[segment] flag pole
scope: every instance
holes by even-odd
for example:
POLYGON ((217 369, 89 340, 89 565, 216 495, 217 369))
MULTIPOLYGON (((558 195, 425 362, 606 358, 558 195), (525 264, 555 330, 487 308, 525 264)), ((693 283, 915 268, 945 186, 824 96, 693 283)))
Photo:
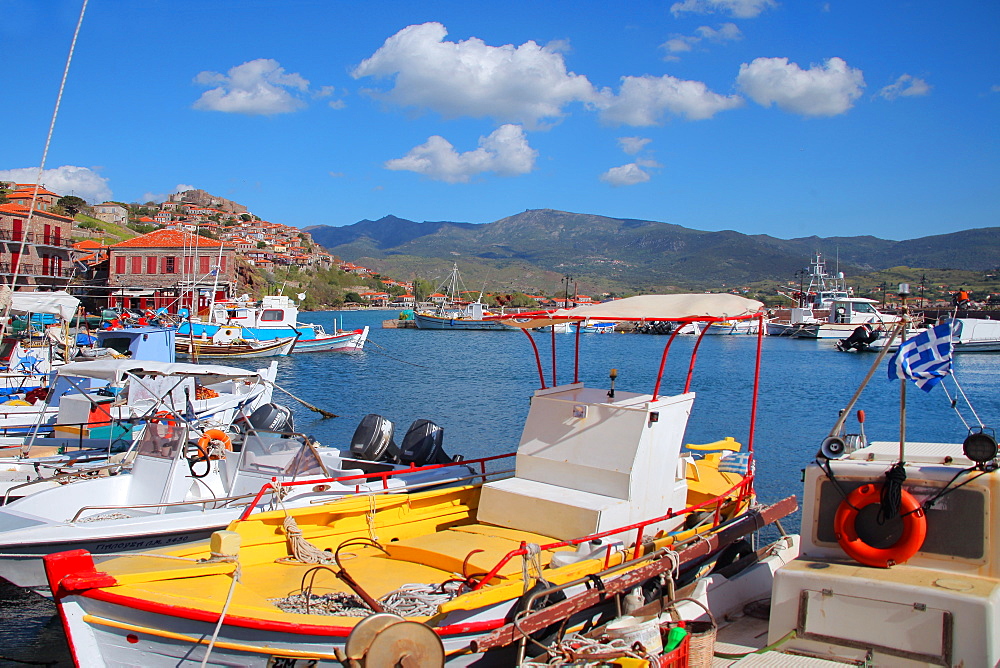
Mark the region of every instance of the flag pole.
POLYGON ((845 407, 840 412, 838 418, 833 427, 830 431, 829 436, 835 436, 839 435, 841 428, 848 417, 851 410, 858 400, 884 358, 889 351, 889 349, 898 336, 901 342, 905 328, 905 322, 899 321, 889 335, 885 344, 877 355, 865 377, 845 407))
MULTIPOLYGON (((899 463, 905 463, 906 419, 906 379, 901 379, 900 386, 900 422, 899 463)), ((906 299, 909 294, 909 285, 905 283, 900 283, 899 288, 898 295, 901 301, 901 321, 902 325, 901 336, 901 343, 905 336, 906 330, 910 323, 910 319, 906 299)))

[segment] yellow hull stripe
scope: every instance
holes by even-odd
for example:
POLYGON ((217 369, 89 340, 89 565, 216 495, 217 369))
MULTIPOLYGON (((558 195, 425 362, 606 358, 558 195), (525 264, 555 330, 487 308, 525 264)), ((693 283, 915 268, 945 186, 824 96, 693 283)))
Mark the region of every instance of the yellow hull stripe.
MULTIPOLYGON (((129 631, 171 640, 175 640, 200 645, 208 645, 210 641, 178 633, 106 619, 85 613, 82 620, 88 624, 110 627, 124 631, 129 631)), ((336 654, 309 653, 296 650, 273 647, 263 647, 218 640, 213 647, 222 649, 293 658, 338 660, 336 654)))

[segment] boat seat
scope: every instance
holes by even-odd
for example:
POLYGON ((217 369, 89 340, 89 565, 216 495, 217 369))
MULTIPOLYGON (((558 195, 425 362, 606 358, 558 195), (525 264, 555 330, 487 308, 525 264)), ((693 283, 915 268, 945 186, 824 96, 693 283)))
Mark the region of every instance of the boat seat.
POLYGON ((592 534, 612 528, 628 525, 630 521, 630 504, 627 500, 516 477, 493 482, 483 487, 478 516, 481 522, 512 528, 524 527, 530 530, 564 540, 592 534))
MULTIPOLYGON (((535 533, 478 525, 456 527, 446 530, 399 540, 385 545, 391 558, 429 566, 449 573, 475 575, 488 573, 510 552, 519 548, 522 542, 541 544, 553 542, 551 537, 535 533)), ((502 577, 521 575, 522 559, 511 559, 498 573, 502 577)), ((551 557, 551 552, 544 552, 540 555, 543 565, 547 565, 551 557)))

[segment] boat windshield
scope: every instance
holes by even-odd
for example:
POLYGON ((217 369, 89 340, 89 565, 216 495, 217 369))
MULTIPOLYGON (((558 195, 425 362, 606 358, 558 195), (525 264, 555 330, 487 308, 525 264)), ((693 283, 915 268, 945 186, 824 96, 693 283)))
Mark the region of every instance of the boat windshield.
POLYGON ((292 476, 305 475, 325 475, 326 471, 314 449, 310 446, 297 439, 264 434, 248 435, 244 441, 242 457, 240 463, 240 471, 259 474, 292 476))
POLYGON ((162 422, 160 423, 147 423, 137 446, 137 456, 143 456, 161 459, 174 459, 185 440, 185 427, 162 422))

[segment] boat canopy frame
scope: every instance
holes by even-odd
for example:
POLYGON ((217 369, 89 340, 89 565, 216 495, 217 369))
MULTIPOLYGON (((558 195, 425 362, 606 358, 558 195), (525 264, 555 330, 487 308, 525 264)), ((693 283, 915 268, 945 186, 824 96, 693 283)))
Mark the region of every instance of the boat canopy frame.
MULTIPOLYGON (((671 322, 679 324, 671 333, 664 347, 651 400, 657 401, 670 348, 677 335, 686 324, 731 321, 757 320, 757 342, 750 422, 747 446, 749 451, 753 451, 760 380, 762 342, 765 329, 763 302, 729 294, 673 294, 669 295, 642 295, 606 302, 550 311, 519 313, 516 318, 501 316, 494 318, 523 331, 527 337, 534 353, 542 390, 547 389, 540 352, 531 334, 530 329, 568 322, 576 325, 575 338, 574 383, 579 383, 580 334, 587 320, 596 319, 609 322, 671 322)), ((689 392, 699 347, 709 327, 703 327, 693 348, 686 377, 684 392, 689 392)), ((555 327, 550 327, 552 342, 552 387, 557 387, 556 340, 555 327)))

